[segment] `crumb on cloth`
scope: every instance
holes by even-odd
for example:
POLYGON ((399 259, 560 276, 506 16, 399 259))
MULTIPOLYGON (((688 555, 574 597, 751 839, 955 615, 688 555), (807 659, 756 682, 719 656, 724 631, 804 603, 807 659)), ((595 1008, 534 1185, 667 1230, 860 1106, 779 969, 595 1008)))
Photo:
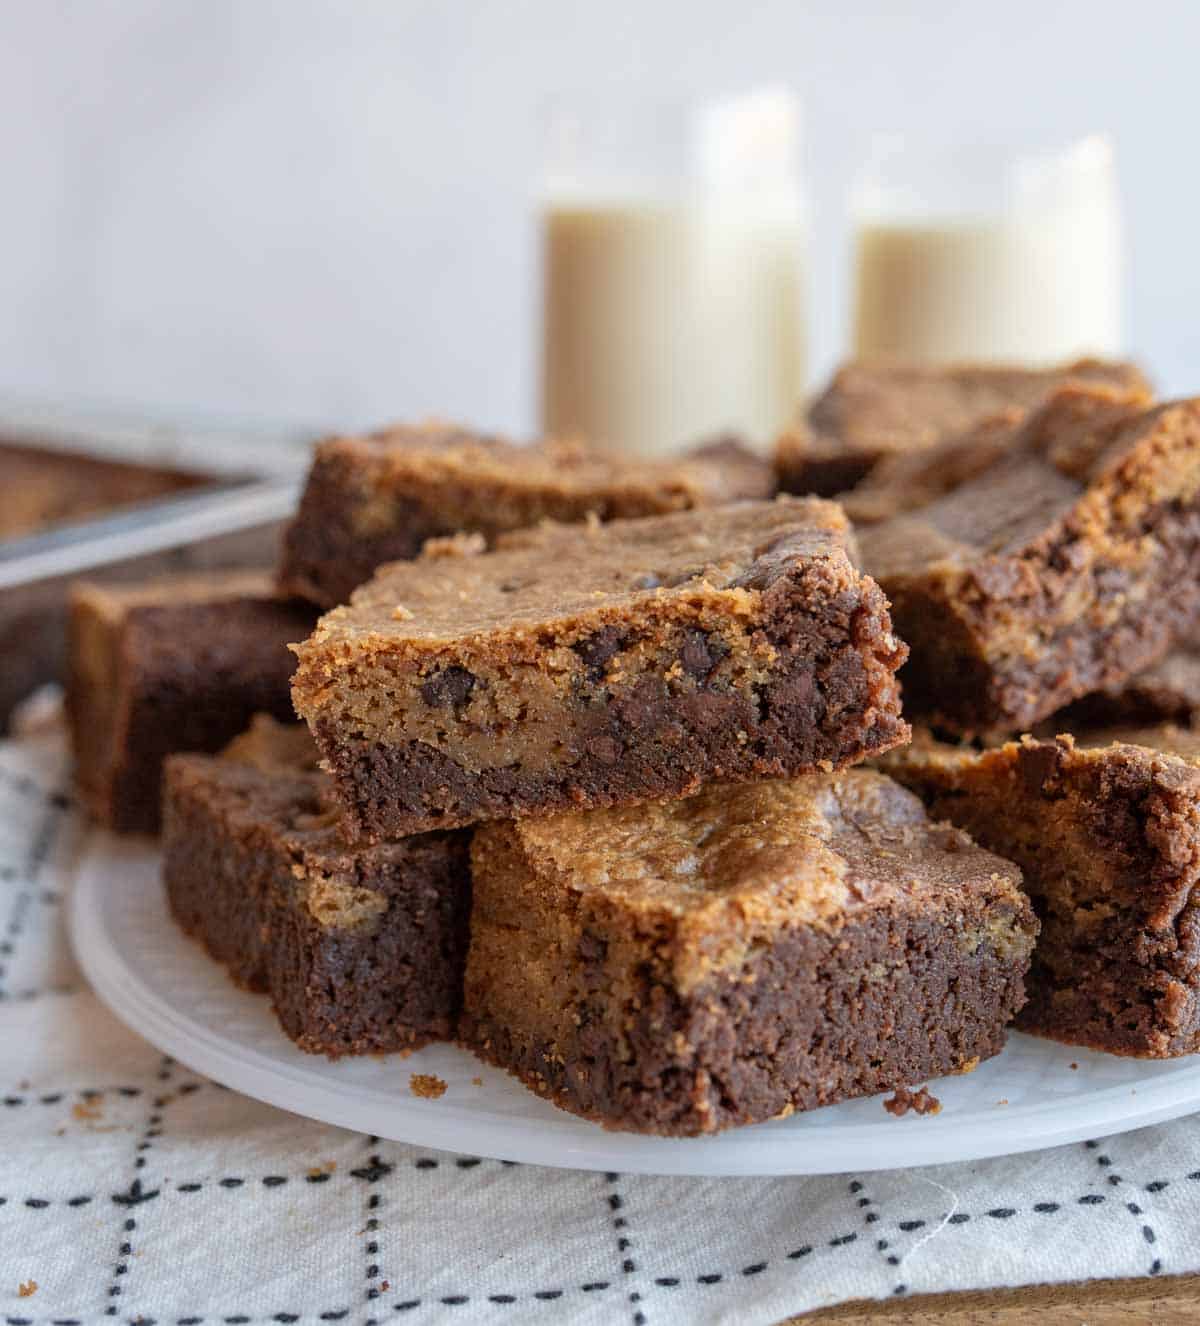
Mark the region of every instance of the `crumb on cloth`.
POLYGON ((898 1119, 911 1111, 920 1115, 935 1114, 939 1113, 942 1107, 940 1101, 928 1091, 927 1086, 923 1086, 914 1091, 904 1087, 897 1087, 893 1096, 883 1101, 883 1108, 898 1119))
POLYGON ((424 1099, 438 1099, 446 1092, 448 1085, 444 1080, 433 1074, 417 1074, 410 1075, 410 1090, 412 1094, 424 1099))
POLYGON ((35 1280, 32 1279, 22 1282, 18 1286, 18 1296, 21 1298, 27 1298, 32 1296, 38 1289, 38 1284, 35 1280))

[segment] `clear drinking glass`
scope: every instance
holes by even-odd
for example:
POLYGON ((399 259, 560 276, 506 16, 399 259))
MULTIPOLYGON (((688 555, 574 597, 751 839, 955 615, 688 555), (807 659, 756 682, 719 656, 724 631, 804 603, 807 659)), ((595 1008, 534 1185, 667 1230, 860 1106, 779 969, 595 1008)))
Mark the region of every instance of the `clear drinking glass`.
POLYGON ((1049 362, 1089 353, 1111 355, 1121 351, 1122 240, 1120 207, 1113 148, 1104 136, 1090 136, 1059 150, 1023 152, 975 147, 924 150, 894 137, 879 140, 855 188, 855 351, 859 356, 892 355, 931 360, 975 359, 1049 362))
POLYGON ((732 431, 764 443, 790 418, 804 387, 801 294, 803 230, 798 154, 799 115, 795 98, 784 92, 765 92, 702 108, 598 99, 553 107, 548 118, 548 159, 541 197, 544 292, 542 398, 543 428, 553 435, 582 435, 598 445, 645 454, 664 453, 717 432, 732 431))

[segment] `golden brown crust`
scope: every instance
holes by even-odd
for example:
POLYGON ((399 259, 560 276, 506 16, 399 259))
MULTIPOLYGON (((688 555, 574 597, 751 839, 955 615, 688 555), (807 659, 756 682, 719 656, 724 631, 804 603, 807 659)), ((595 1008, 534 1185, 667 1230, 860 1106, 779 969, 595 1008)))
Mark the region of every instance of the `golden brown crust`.
POLYGON ((693 586, 697 597, 749 598, 752 592, 738 583, 773 539, 790 536, 799 556, 811 552, 844 556, 850 527, 839 507, 815 500, 780 499, 772 503, 746 504, 714 509, 698 519, 689 513, 641 521, 575 526, 549 523, 501 536, 497 549, 482 557, 428 557, 385 567, 344 605, 322 615, 311 637, 297 648, 302 667, 296 690, 301 695, 307 682, 306 665, 320 653, 331 655, 395 642, 426 650, 484 632, 515 641, 543 631, 548 619, 563 620, 602 613, 616 620, 624 613, 671 597, 679 585, 693 586), (397 605, 413 615, 396 618, 397 605))
MULTIPOLYGON (((857 769, 838 776, 819 775, 757 784, 713 785, 684 800, 511 822, 500 830, 549 898, 565 888, 576 905, 588 906, 597 898, 648 925, 670 925, 677 948, 672 972, 678 989, 689 989, 714 970, 745 958, 748 947, 782 924, 838 928, 857 912, 898 900, 918 907, 985 878, 1006 882, 1016 900, 1019 871, 975 847, 965 835, 947 825, 930 824, 918 799, 878 772, 857 769)), ((477 851, 482 858, 494 849, 495 825, 480 829, 477 851)))
MULTIPOLYGON (((415 426, 396 425, 367 436, 333 438, 318 445, 317 456, 338 455, 367 470, 381 499, 389 489, 406 492, 414 485, 444 487, 447 495, 474 489, 537 493, 582 502, 586 508, 621 515, 626 504, 636 505, 636 514, 683 509, 741 497, 760 498, 770 495, 769 469, 746 449, 705 449, 655 461, 598 450, 577 439, 548 439, 538 443, 520 444, 453 425, 434 422, 415 426)), ((363 532, 370 532, 370 518, 385 513, 363 509, 363 532)))

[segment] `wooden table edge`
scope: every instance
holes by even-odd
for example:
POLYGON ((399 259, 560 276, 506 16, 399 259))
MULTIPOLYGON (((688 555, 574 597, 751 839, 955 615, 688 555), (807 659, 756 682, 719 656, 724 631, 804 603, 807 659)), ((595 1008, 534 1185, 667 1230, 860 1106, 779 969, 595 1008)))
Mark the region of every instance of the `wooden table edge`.
POLYGON ((1114 1326, 1118 1323, 1200 1323, 1200 1274, 1036 1285, 1012 1289, 954 1292, 875 1301, 855 1300, 788 1319, 782 1326, 808 1326, 812 1323, 839 1323, 843 1326, 873 1326, 884 1322, 894 1326, 984 1326, 1015 1326, 1022 1322, 1085 1323, 1089 1326, 1114 1326))

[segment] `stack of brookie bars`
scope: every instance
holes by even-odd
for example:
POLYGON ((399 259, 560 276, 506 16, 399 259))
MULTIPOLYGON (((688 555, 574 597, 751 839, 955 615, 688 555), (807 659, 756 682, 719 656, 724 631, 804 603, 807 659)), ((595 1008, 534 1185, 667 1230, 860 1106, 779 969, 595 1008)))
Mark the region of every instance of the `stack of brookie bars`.
POLYGON ((1131 365, 1083 362, 1054 371, 861 363, 844 368, 766 463, 729 441, 652 463, 551 442, 521 447, 436 425, 320 444, 275 577, 76 590, 70 708, 83 798, 106 824, 163 833, 166 886, 174 915, 242 985, 269 992, 283 1028, 303 1049, 332 1056, 397 1051, 454 1039, 564 1108, 613 1127, 663 1134, 699 1134, 967 1070, 1002 1048, 1007 1026, 1118 1053, 1161 1057, 1200 1050, 1200 662, 1189 644, 1200 632, 1200 400, 1158 405, 1131 365))

